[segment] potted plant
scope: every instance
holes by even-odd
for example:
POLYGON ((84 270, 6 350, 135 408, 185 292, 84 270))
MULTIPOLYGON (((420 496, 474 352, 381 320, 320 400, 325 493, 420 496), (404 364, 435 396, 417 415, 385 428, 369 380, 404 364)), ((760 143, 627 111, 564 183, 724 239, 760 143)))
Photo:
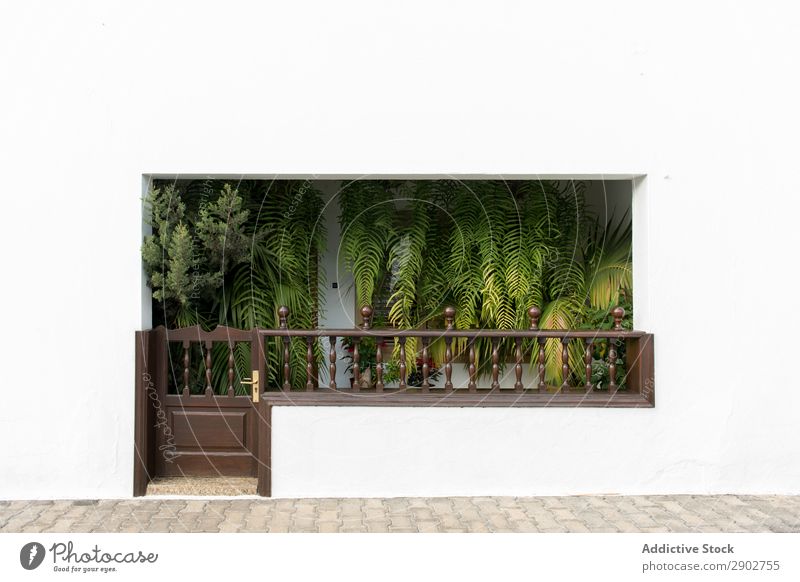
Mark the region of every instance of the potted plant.
MULTIPOLYGON (((359 350, 360 388, 374 388, 377 380, 376 368, 378 364, 376 356, 378 349, 385 350, 387 341, 378 343, 372 337, 361 337, 358 343, 359 350)), ((390 384, 399 380, 400 376, 399 367, 399 362, 389 354, 385 354, 383 358, 383 380, 385 384, 390 384)), ((416 359, 415 364, 407 374, 406 382, 408 387, 421 387, 423 382, 423 360, 419 355, 416 359)), ((354 381, 352 375, 355 344, 353 337, 344 337, 343 344, 345 355, 341 358, 347 362, 346 371, 351 374, 351 388, 354 381)), ((429 383, 435 383, 441 376, 441 370, 433 359, 429 357, 428 362, 429 371, 428 376, 429 383)))

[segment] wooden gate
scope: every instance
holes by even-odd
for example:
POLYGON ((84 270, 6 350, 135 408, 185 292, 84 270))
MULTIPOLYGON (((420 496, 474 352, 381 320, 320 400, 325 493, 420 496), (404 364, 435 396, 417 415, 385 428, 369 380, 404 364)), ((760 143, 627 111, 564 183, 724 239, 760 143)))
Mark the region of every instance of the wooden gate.
POLYGON ((160 328, 136 333, 137 368, 134 495, 145 495, 147 484, 154 476, 257 476, 259 393, 258 378, 265 378, 264 359, 260 353, 257 332, 224 327, 207 332, 198 327, 170 330, 160 328), (249 352, 251 376, 241 379, 242 356, 249 352), (218 364, 222 355, 228 367, 212 369, 212 351, 218 364))

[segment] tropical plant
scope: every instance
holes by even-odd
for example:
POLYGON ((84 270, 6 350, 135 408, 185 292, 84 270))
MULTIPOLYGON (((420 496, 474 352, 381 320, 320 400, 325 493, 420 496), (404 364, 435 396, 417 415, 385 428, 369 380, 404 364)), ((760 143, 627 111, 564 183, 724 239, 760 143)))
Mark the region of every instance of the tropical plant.
MULTIPOLYGON (((323 277, 318 260, 324 244, 324 221, 318 220, 323 206, 319 192, 307 181, 243 181, 235 185, 213 180, 191 180, 174 182, 156 181, 146 197, 147 219, 154 232, 143 240, 142 255, 149 283, 153 290, 154 321, 173 328, 198 324, 208 330, 220 324, 247 330, 256 327, 274 328, 278 325, 277 308, 283 304, 289 307, 292 328, 315 328, 321 306, 318 285, 323 277)), ((227 389, 227 347, 216 344, 212 351, 212 376, 216 391, 223 392, 227 389)), ((267 350, 268 382, 277 383, 282 347, 276 338, 267 350)), ((249 344, 243 343, 235 346, 236 369, 240 377, 249 375, 250 361, 249 344)), ((293 342, 291 349, 292 367, 305 368, 306 348, 293 342)), ((300 387, 306 379, 293 374, 293 384, 300 387)))
MULTIPOLYGON (((353 268, 359 305, 375 303, 376 283, 388 272, 390 278, 389 323, 407 329, 430 325, 441 327, 442 308, 449 303, 456 307, 456 328, 527 328, 527 309, 534 304, 543 308, 541 327, 553 329, 581 328, 593 310, 606 310, 619 299, 631 296, 630 227, 626 216, 615 224, 601 225, 586 209, 583 183, 547 181, 435 181, 358 181, 344 187, 341 196, 342 245, 348 262, 353 268), (402 207, 411 218, 397 221, 402 207), (368 200, 380 201, 371 207, 368 200)), ((560 342, 550 339, 546 344, 546 372, 549 383, 560 383, 560 342)), ((490 368, 491 342, 482 339, 476 342, 478 373, 485 374, 490 368)), ((583 348, 575 342, 570 347, 571 370, 583 370, 583 348)), ((410 365, 419 354, 419 344, 409 341, 406 350, 410 365)), ((512 356, 513 343, 501 341, 501 362, 512 356)), ((443 361, 443 342, 437 341, 430 346, 434 358, 443 361)), ((466 350, 465 340, 453 343, 458 354, 466 350)))
MULTIPOLYGON (((361 373, 361 379, 367 387, 374 387, 377 380, 377 350, 385 348, 385 342, 376 343, 375 339, 371 337, 363 337, 358 340, 359 356, 359 369, 361 373)), ((410 387, 421 387, 423 383, 423 358, 419 356, 414 359, 413 365, 407 375, 406 384, 410 387)), ((387 385, 398 381, 400 377, 399 363, 398 359, 388 359, 381 364, 383 372, 383 382, 387 385)), ((352 374, 354 363, 355 338, 347 337, 342 339, 345 353, 342 358, 346 363, 346 371, 352 374)), ((428 381, 432 384, 439 380, 442 372, 432 357, 428 357, 428 381)))

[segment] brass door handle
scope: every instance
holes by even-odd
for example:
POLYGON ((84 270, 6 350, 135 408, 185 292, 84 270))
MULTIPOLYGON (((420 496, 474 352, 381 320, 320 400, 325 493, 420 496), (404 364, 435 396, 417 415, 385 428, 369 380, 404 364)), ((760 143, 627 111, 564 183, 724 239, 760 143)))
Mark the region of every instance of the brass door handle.
POLYGON ((248 385, 252 385, 252 400, 255 404, 259 402, 259 370, 252 370, 252 378, 245 378, 241 380, 241 384, 248 385))

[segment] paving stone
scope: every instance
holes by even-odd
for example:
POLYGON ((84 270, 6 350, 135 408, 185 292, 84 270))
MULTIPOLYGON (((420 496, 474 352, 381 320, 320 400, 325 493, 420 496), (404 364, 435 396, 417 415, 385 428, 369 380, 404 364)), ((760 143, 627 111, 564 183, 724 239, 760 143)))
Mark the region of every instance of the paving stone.
POLYGON ((582 499, 586 499, 588 506, 594 509, 607 509, 609 510, 614 508, 614 505, 607 498, 603 497, 593 497, 585 497, 582 499))
POLYGON ((528 516, 526 512, 521 508, 518 505, 513 507, 507 508, 503 508, 506 517, 510 520, 527 520, 528 516))
POLYGON ((424 533, 435 533, 439 531, 439 522, 432 520, 416 520, 417 531, 424 533))
POLYGON ((501 514, 495 514, 487 517, 487 522, 490 528, 496 531, 505 530, 512 530, 511 525, 507 519, 501 514))
POLYGON ((442 528, 448 529, 459 528, 464 527, 461 521, 456 514, 452 513, 437 512, 436 514, 440 521, 442 528))
POLYGON ((634 512, 627 515, 627 519, 628 519, 639 527, 655 527, 659 525, 646 513, 642 512, 634 512))
POLYGON ((450 500, 444 499, 432 499, 428 501, 428 505, 433 512, 440 515, 452 513, 454 511, 454 507, 450 500))
MULTIPOLYGON (((577 520, 585 524, 589 527, 608 527, 608 522, 604 519, 603 515, 597 512, 589 510, 577 513, 577 520)), ((566 523, 560 520, 562 523, 566 523)))
POLYGON ((634 506, 640 507, 648 507, 656 505, 657 503, 655 499, 650 497, 644 496, 627 496, 625 499, 629 500, 634 506))
POLYGON ((433 520, 435 515, 431 509, 426 507, 427 508, 411 508, 411 514, 416 521, 433 520))
POLYGON ((62 516, 63 512, 61 511, 54 511, 49 509, 41 513, 36 519, 37 522, 42 523, 53 523, 62 516))
POLYGON ((552 514, 556 520, 561 521, 569 521, 578 519, 575 513, 571 509, 561 508, 556 508, 552 510, 552 514))
POLYGON ((346 529, 362 527, 364 522, 359 518, 350 518, 344 517, 340 520, 341 522, 341 529, 346 529))
POLYGON ((538 514, 547 514, 552 516, 552 514, 548 508, 540 500, 527 498, 529 499, 520 499, 520 507, 527 513, 531 516, 538 514))
POLYGON ((456 497, 458 498, 452 498, 449 500, 453 507, 454 511, 459 511, 463 509, 470 509, 475 508, 471 498, 456 497))
POLYGON ((540 499, 545 508, 550 509, 566 509, 566 507, 563 503, 562 498, 556 497, 545 497, 540 499))
POLYGON ((266 518, 260 517, 248 516, 244 523, 244 529, 247 531, 266 531, 268 527, 268 522, 266 518))
MULTIPOLYGON (((67 518, 57 520, 48 528, 45 531, 60 533, 68 533, 72 531, 76 520, 67 518)), ((113 532, 118 528, 122 520, 118 519, 116 520, 111 520, 103 525, 110 531, 113 532)))
POLYGON ((387 514, 383 508, 365 508, 363 514, 363 519, 366 521, 378 519, 382 520, 387 518, 387 514))
POLYGON ((413 528, 414 524, 410 516, 406 515, 390 515, 389 521, 392 527, 413 528))
POLYGON ((329 510, 331 509, 338 510, 340 503, 340 499, 330 498, 324 498, 318 500, 320 510, 329 510))
POLYGON ((350 499, 239 499, 229 500, 165 499, 0 501, 0 532, 89 532, 93 531, 130 532, 147 531, 168 532, 265 531, 331 532, 344 531, 394 532, 412 531, 483 532, 491 531, 600 532, 800 532, 800 496, 758 496, 723 495, 719 496, 593 496, 522 498, 515 497, 350 499))
POLYGON ((509 520, 512 530, 518 532, 534 532, 538 530, 536 523, 531 519, 527 519, 523 520, 509 520))
POLYGON ((484 519, 480 512, 476 508, 472 507, 458 511, 458 515, 460 516, 462 520, 471 521, 481 521, 484 519))
POLYGON ((318 508, 316 504, 311 503, 306 500, 303 500, 298 502, 295 506, 295 514, 306 517, 311 516, 315 516, 318 512, 318 508))
POLYGON ((685 512, 677 513, 674 515, 679 515, 682 520, 687 526, 692 527, 696 527, 704 525, 706 523, 705 520, 693 513, 688 511, 683 511, 685 512))
POLYGON ((311 517, 293 517, 292 524, 293 528, 304 529, 302 530, 310 529, 317 530, 317 523, 315 518, 311 517))
POLYGON ((533 516, 533 519, 538 528, 542 529, 545 528, 560 528, 562 527, 559 522, 554 519, 551 514, 547 513, 548 514, 538 514, 533 516))
POLYGON ((228 509, 224 514, 225 520, 233 522, 238 522, 236 521, 242 522, 246 517, 249 513, 245 511, 232 510, 228 509))
POLYGON ((11 532, 18 531, 30 523, 35 523, 35 520, 31 519, 10 519, 2 528, 4 532, 11 532))
POLYGON ((247 512, 251 509, 254 503, 254 500, 248 499, 242 499, 240 500, 233 500, 229 501, 229 509, 235 511, 243 511, 247 512))

